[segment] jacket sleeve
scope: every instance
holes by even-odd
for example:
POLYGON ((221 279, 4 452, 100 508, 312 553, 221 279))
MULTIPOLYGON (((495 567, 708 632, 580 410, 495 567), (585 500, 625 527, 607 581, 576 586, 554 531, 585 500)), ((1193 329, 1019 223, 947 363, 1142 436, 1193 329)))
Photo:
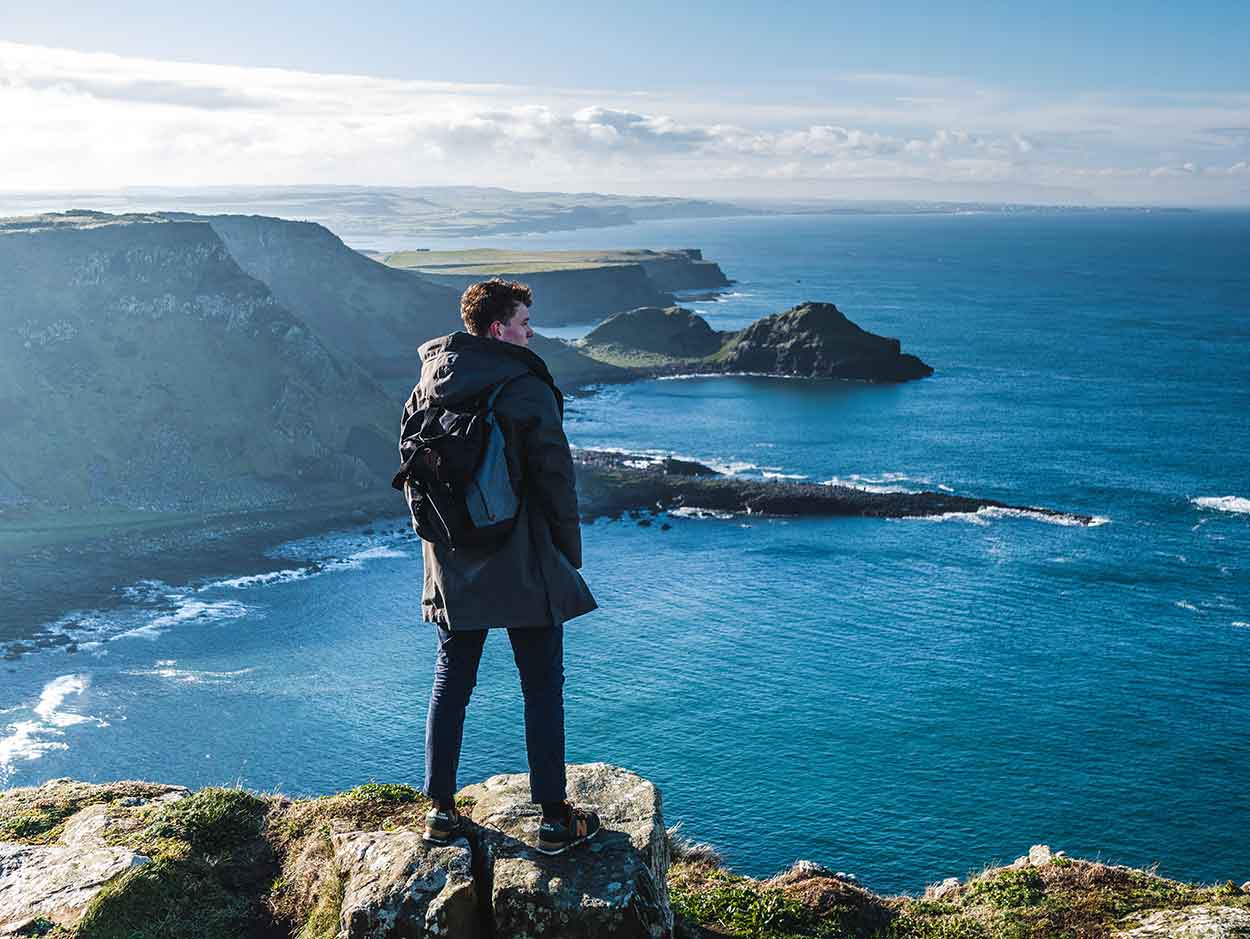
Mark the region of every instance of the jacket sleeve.
POLYGON ((582 548, 575 475, 571 454, 554 394, 540 378, 518 380, 500 395, 498 411, 520 424, 524 453, 524 468, 531 494, 537 500, 549 523, 554 544, 574 567, 580 569, 582 565, 582 548))

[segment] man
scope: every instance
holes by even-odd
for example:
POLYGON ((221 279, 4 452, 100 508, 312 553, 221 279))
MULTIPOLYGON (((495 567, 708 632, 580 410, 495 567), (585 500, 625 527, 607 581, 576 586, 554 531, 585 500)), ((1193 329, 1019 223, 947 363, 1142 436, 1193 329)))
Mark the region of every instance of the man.
POLYGON ((562 428, 563 398, 543 360, 526 346, 534 334, 529 325, 530 289, 523 284, 496 279, 470 285, 460 300, 465 329, 421 345, 421 378, 405 406, 404 419, 431 405, 464 412, 505 381, 493 407, 505 437, 510 478, 520 482, 521 505, 515 525, 502 543, 481 549, 462 547, 454 551, 424 540, 423 620, 436 624, 439 644, 426 728, 425 792, 435 804, 427 817, 425 839, 443 845, 462 830, 463 821, 453 802, 465 715, 488 629, 506 626, 521 680, 532 800, 543 807, 536 849, 554 855, 594 837, 601 825, 597 814, 571 806, 566 800, 563 697, 563 623, 596 608, 596 602, 578 572, 582 564, 581 539, 572 457, 562 428))

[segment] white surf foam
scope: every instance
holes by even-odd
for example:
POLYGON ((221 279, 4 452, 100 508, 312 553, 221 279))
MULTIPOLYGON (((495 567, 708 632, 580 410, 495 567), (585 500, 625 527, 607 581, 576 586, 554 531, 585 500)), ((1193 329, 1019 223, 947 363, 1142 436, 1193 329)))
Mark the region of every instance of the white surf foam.
POLYGON ((805 474, 786 473, 777 471, 761 470, 763 477, 769 479, 800 480, 810 478, 805 474))
POLYGON ((994 519, 1022 518, 1065 527, 1096 527, 1109 523, 1110 519, 1102 516, 1095 516, 1088 523, 1075 516, 1062 513, 1055 515, 1024 509, 990 506, 979 508, 976 512, 952 512, 926 516, 905 516, 907 520, 940 522, 947 521, 960 521, 982 526, 987 525, 994 519))
POLYGON ((1250 628, 1250 622, 1242 621, 1234 621, 1230 624, 1234 627, 1250 628))
POLYGON ((0 737, 0 784, 13 775, 15 764, 20 760, 36 760, 49 751, 68 749, 64 728, 80 724, 92 723, 100 727, 108 727, 108 722, 99 718, 64 709, 63 705, 70 696, 81 695, 89 685, 89 676, 82 674, 64 674, 50 681, 44 686, 37 701, 27 707, 32 718, 12 722, 5 729, 5 736, 0 737))
POLYGON ((1190 499, 1191 503, 1203 508, 1238 514, 1250 514, 1250 498, 1234 496, 1204 496, 1190 499))
POLYGON ((669 515, 680 518, 709 519, 716 519, 725 520, 734 518, 734 513, 693 506, 681 506, 668 510, 669 515))
POLYGON ((250 608, 235 601, 221 601, 211 602, 185 597, 177 599, 173 610, 152 617, 142 624, 109 637, 110 641, 130 637, 137 637, 155 640, 170 629, 189 622, 207 623, 242 618, 250 612, 250 608))

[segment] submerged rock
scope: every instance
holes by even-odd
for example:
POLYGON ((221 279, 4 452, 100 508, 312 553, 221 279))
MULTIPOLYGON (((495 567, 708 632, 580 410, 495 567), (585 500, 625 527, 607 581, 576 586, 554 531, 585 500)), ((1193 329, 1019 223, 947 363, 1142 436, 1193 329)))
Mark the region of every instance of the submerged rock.
POLYGON ((463 790, 461 796, 475 800, 472 811, 480 859, 489 888, 494 934, 501 937, 621 937, 657 939, 671 935, 674 924, 666 886, 670 855, 662 814, 660 790, 630 771, 604 763, 569 765, 567 775, 569 800, 598 811, 604 827, 595 839, 560 856, 544 856, 533 849, 542 809, 531 801, 527 774, 499 775, 463 790))

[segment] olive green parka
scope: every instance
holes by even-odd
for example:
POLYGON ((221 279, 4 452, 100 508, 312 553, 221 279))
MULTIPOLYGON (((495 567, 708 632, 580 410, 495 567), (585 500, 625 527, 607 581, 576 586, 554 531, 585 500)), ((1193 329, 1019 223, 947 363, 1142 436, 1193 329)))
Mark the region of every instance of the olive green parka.
POLYGON ((461 331, 427 342, 420 347, 421 377, 406 404, 400 427, 414 411, 435 405, 454 410, 467 407, 487 389, 514 377, 495 400, 495 413, 505 437, 511 479, 520 481, 520 506, 516 524, 502 543, 485 548, 451 550, 423 540, 422 619, 453 631, 500 627, 543 627, 563 623, 598 607, 579 571, 583 559, 574 470, 569 445, 563 430, 563 398, 541 357, 527 348, 461 331))

